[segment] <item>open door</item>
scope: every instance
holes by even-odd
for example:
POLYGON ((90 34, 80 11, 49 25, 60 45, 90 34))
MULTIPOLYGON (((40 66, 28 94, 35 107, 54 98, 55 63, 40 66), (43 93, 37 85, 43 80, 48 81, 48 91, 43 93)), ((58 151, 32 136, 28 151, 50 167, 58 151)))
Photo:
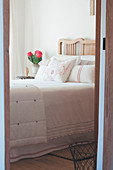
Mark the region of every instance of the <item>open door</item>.
POLYGON ((103 23, 101 20, 101 25, 103 26, 101 29, 101 35, 102 39, 103 39, 102 35, 104 35, 103 32, 104 30, 104 34, 106 29, 106 35, 105 37, 106 39, 102 40, 101 50, 103 50, 103 52, 101 52, 101 59, 100 63, 101 67, 100 69, 101 75, 100 80, 101 84, 103 80, 105 80, 101 86, 100 85, 100 90, 104 89, 103 90, 100 97, 102 97, 100 101, 99 109, 102 112, 99 112, 100 118, 99 124, 100 132, 98 140, 98 150, 97 157, 98 155, 97 164, 97 169, 100 170, 102 169, 107 170, 112 170, 113 168, 113 0, 103 0, 101 5, 103 10, 102 17, 103 23), (103 130, 104 128, 104 133, 100 130, 103 130), (102 105, 102 101, 103 99, 103 103, 102 105), (103 125, 103 121, 104 119, 104 123, 103 125), (99 161, 99 157, 101 158, 99 161), (102 109, 103 106, 103 110, 100 109, 102 109), (106 13, 106 17, 105 15, 106 13), (103 24, 104 22, 104 26, 103 24), (104 55, 105 53, 105 57, 104 55))
POLYGON ((99 87, 99 108, 98 125, 98 142, 97 159, 97 169, 101 169, 100 170, 103 168, 103 144, 104 128, 104 91, 105 85, 104 87, 105 81, 105 56, 106 58, 105 53, 105 49, 106 33, 106 0, 102 1, 101 2, 101 10, 100 8, 101 14, 100 12, 101 19, 100 26, 101 24, 100 29, 100 51, 99 49, 100 57, 100 70, 99 87))

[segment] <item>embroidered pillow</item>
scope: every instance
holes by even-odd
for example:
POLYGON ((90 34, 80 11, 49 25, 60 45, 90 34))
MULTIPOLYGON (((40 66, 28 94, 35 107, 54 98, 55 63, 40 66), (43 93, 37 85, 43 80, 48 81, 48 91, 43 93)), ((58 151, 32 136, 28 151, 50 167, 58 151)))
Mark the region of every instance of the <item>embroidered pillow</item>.
POLYGON ((86 55, 80 57, 80 61, 79 65, 95 65, 95 56, 91 55, 87 56, 89 55, 84 56, 86 55))
POLYGON ((69 77, 68 81, 71 82, 86 83, 94 83, 95 81, 95 66, 93 65, 76 65, 78 66, 74 66, 69 77))
POLYGON ((38 80, 49 81, 64 82, 66 81, 69 76, 70 73, 76 61, 74 58, 74 60, 70 60, 62 61, 62 62, 57 60, 53 58, 49 63, 48 66, 40 66, 39 70, 35 78, 38 80))
POLYGON ((52 58, 48 65, 43 73, 43 80, 48 81, 64 82, 66 81, 69 76, 72 69, 76 61, 75 59, 71 60, 61 61, 55 60, 57 59, 52 58))

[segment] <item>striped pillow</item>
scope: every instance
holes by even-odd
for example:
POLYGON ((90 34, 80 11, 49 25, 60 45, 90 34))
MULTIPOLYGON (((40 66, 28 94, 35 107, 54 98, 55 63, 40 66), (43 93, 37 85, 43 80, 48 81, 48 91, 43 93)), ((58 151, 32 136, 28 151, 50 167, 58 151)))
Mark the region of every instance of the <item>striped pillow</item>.
POLYGON ((68 81, 71 82, 86 83, 94 83, 95 81, 95 66, 93 65, 76 65, 78 66, 74 66, 69 77, 68 81))
POLYGON ((80 57, 80 64, 78 65, 95 65, 95 56, 91 55, 87 55, 85 56, 86 55, 80 57))

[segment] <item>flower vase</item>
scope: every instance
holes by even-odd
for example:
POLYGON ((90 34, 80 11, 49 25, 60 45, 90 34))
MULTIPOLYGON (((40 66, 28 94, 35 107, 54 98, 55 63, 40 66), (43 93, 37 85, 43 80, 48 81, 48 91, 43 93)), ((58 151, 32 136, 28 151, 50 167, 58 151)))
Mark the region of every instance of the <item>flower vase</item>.
POLYGON ((32 67, 32 73, 35 75, 37 72, 39 68, 39 65, 37 64, 33 64, 32 67))

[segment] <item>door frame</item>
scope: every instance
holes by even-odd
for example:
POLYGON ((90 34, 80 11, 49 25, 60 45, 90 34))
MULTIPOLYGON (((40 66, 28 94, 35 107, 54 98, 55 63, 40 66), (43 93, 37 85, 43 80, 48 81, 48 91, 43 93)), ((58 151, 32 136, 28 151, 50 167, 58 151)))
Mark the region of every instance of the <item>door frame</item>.
MULTIPOLYGON (((10 11, 9 13, 10 0, 2 0, 3 2, 3 9, 4 27, 4 94, 5 100, 4 98, 5 106, 5 170, 10 170, 10 149, 9 145, 10 137, 10 105, 10 98, 9 81, 10 81, 9 76, 9 19, 10 11)), ((96 61, 95 78, 95 123, 96 137, 96 141, 98 141, 98 119, 99 101, 99 81, 100 63, 100 36, 101 18, 101 0, 96 0, 96 61)))
POLYGON ((98 141, 98 123, 99 107, 99 88, 100 72, 100 49, 101 33, 101 0, 96 0, 96 50, 95 54, 96 52, 95 65, 95 122, 96 138, 97 143, 98 141))
POLYGON ((4 36, 4 95, 5 115, 4 114, 5 118, 5 170, 10 170, 10 142, 9 144, 10 138, 10 105, 9 107, 10 103, 10 98, 9 83, 10 79, 9 78, 9 14, 10 16, 9 7, 9 0, 2 0, 3 2, 3 21, 4 33, 3 38, 4 36))
POLYGON ((112 152, 113 148, 113 11, 113 0, 107 0, 106 5, 106 41, 106 59, 105 64, 106 62, 105 69, 105 102, 104 119, 104 140, 103 157, 103 169, 106 170, 112 170, 113 168, 113 156, 112 152))

